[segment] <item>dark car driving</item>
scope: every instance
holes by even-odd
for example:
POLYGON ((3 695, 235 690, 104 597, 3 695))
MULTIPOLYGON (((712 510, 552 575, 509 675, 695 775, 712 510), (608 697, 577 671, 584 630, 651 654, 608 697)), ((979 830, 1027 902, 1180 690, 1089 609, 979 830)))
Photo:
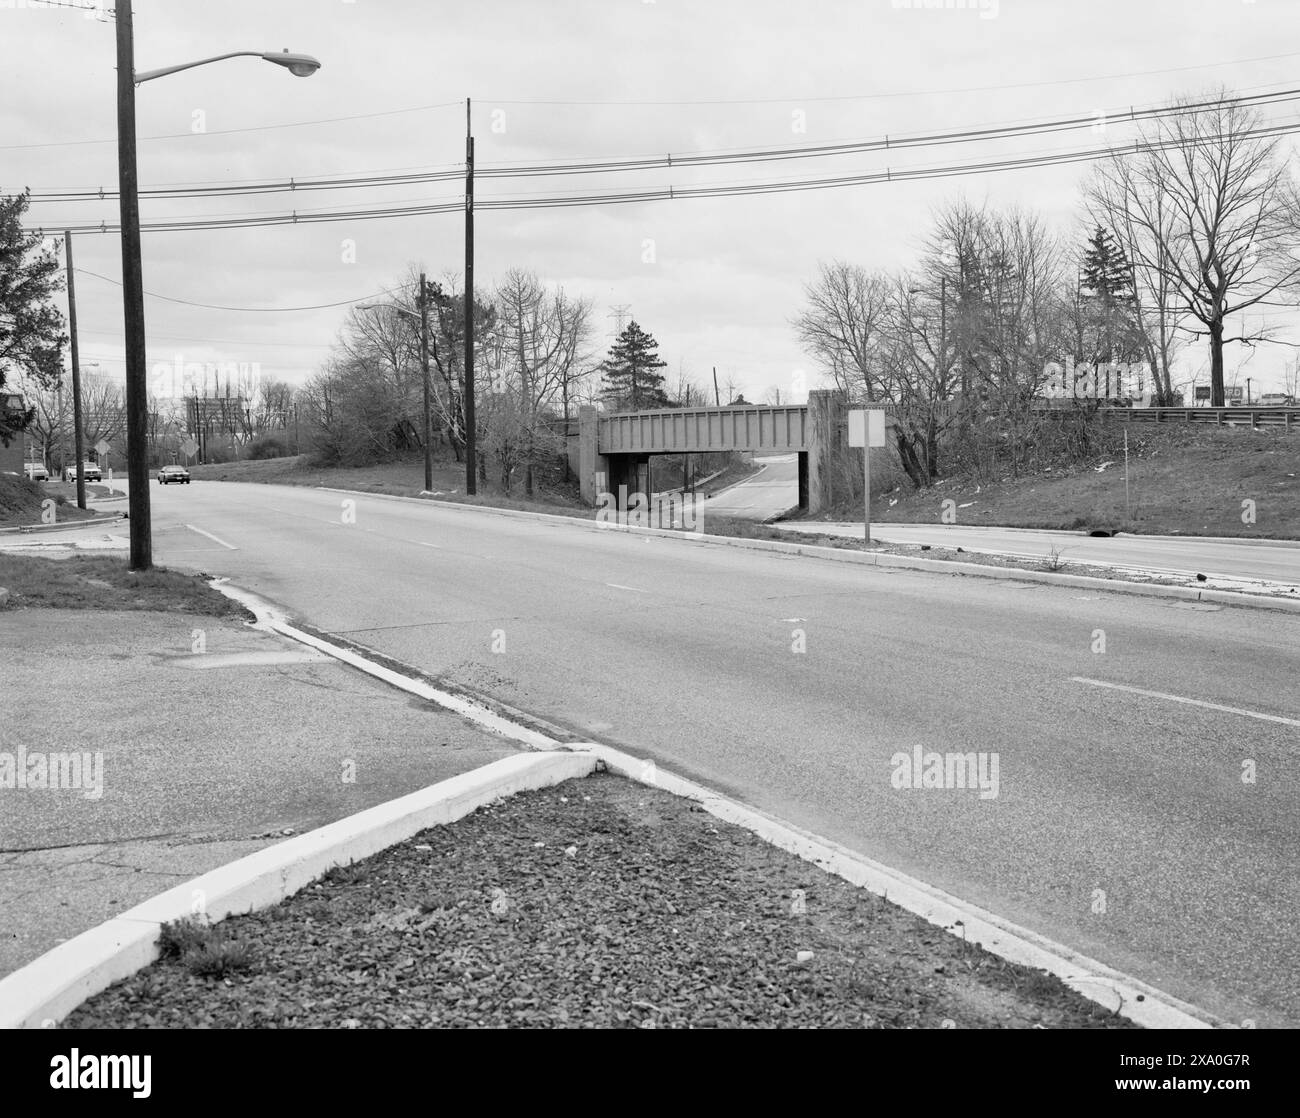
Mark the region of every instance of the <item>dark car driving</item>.
POLYGON ((160 468, 158 479, 160 484, 179 483, 190 484, 190 473, 181 465, 170 465, 160 468))

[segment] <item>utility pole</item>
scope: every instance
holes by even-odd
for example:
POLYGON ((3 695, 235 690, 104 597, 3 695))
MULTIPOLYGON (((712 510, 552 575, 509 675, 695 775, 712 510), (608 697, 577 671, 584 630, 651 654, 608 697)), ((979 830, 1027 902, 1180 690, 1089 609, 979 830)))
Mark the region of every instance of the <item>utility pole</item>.
POLYGON ((118 151, 126 380, 126 420, 130 561, 131 570, 146 570, 152 567, 151 517, 147 454, 147 368, 136 153, 135 71, 131 0, 115 0, 117 82, 118 151))
POLYGON ((720 396, 717 377, 716 366, 712 367, 713 379, 715 390, 715 405, 720 407, 720 396))
POLYGON ((466 98, 466 159, 464 304, 465 308, 464 344, 464 396, 463 407, 465 427, 466 467, 466 495, 475 495, 477 491, 476 432, 474 374, 474 283, 473 270, 474 248, 473 207, 474 175, 474 142, 471 126, 471 100, 466 98))
POLYGON ((419 296, 421 362, 423 386, 423 432, 424 454, 424 491, 433 491, 431 431, 431 418, 428 305, 426 275, 421 271, 419 278, 420 289, 419 296))
POLYGON ((86 509, 84 470, 80 469, 84 458, 79 355, 72 242, 72 233, 65 230, 64 238, 66 262, 73 391, 74 441, 76 460, 78 464, 76 483, 77 507, 82 510, 86 509))

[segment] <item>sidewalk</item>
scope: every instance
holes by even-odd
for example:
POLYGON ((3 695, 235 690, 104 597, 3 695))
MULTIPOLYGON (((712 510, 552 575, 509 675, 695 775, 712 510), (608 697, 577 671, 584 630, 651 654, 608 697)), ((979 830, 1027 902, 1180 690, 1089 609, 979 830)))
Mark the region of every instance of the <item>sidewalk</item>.
POLYGON ((79 788, 3 787, 16 778, 0 755, 0 974, 8 974, 54 946, 171 887, 270 844, 515 753, 511 744, 431 705, 411 699, 321 654, 227 620, 177 613, 42 609, 0 610, 0 659, 6 666, 0 696, 0 754, 24 755, 29 770, 38 753, 102 754, 102 767, 87 765, 79 788), (93 772, 103 775, 98 795, 93 772))

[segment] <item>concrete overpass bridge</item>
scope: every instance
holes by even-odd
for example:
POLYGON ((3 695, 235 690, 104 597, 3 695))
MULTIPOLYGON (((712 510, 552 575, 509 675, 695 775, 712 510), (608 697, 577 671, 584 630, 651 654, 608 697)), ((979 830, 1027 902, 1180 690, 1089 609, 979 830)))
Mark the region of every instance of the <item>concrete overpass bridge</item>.
POLYGON ((790 453, 799 454, 799 506, 815 512, 830 503, 831 454, 844 437, 844 407, 833 391, 812 391, 806 406, 751 406, 655 410, 600 416, 594 407, 582 407, 579 412, 578 471, 583 499, 594 504, 600 492, 618 493, 620 485, 626 485, 629 492, 648 492, 648 463, 653 455, 741 451, 776 455, 790 453))

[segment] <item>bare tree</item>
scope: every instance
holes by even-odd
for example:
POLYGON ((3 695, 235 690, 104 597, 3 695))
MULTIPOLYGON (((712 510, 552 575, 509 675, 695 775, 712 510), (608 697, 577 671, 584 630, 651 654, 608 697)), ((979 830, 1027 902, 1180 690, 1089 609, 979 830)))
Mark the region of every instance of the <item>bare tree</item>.
MULTIPOLYGON (((34 416, 25 431, 35 445, 41 447, 41 459, 48 467, 52 465, 50 455, 57 447, 65 455, 72 439, 72 407, 71 392, 63 393, 60 382, 50 383, 43 379, 24 373, 17 378, 15 389, 22 393, 34 416)), ((59 461, 57 468, 61 470, 66 463, 59 461)))
POLYGON ((963 399, 977 389, 984 395, 1016 396, 1028 400, 1044 382, 1047 365, 1060 350, 1066 257, 1058 238, 1048 230, 1040 216, 1017 208, 992 212, 960 200, 939 211, 925 257, 925 287, 933 299, 942 290, 944 316, 950 327, 963 399))
POLYGON ((88 447, 93 447, 101 441, 125 443, 125 403, 123 387, 105 377, 82 374, 82 414, 85 442, 88 447))
POLYGON ((818 277, 805 286, 806 307, 792 322, 804 351, 820 363, 831 377, 835 386, 849 398, 860 398, 869 401, 889 399, 892 387, 883 376, 878 352, 885 326, 889 300, 890 283, 883 274, 869 271, 861 267, 838 260, 820 264, 818 277))
MULTIPOLYGON (((1098 165, 1086 190, 1090 213, 1122 241, 1153 300, 1157 315, 1184 314, 1205 328, 1194 333, 1209 339, 1212 407, 1224 405, 1224 341, 1257 341, 1267 334, 1225 339, 1227 317, 1259 303, 1273 303, 1292 294, 1300 277, 1297 222, 1290 220, 1296 205, 1295 187, 1277 153, 1278 139, 1261 133, 1259 113, 1232 102, 1225 92, 1210 106, 1161 116, 1144 133, 1135 150, 1098 165), (1169 304, 1160 300, 1162 285, 1169 304)), ((1155 351, 1163 377, 1162 388, 1168 388, 1168 365, 1158 347, 1163 332, 1156 321, 1155 351)))
POLYGON ((502 350, 501 371, 509 382, 501 387, 509 403, 493 410, 524 441, 517 454, 524 468, 525 492, 530 497, 534 491, 534 474, 539 452, 543 449, 553 455, 562 449, 563 440, 542 420, 558 403, 563 421, 568 421, 572 385, 589 371, 590 301, 568 297, 561 287, 550 291, 535 273, 515 268, 505 274, 495 291, 497 314, 495 335, 502 350))

